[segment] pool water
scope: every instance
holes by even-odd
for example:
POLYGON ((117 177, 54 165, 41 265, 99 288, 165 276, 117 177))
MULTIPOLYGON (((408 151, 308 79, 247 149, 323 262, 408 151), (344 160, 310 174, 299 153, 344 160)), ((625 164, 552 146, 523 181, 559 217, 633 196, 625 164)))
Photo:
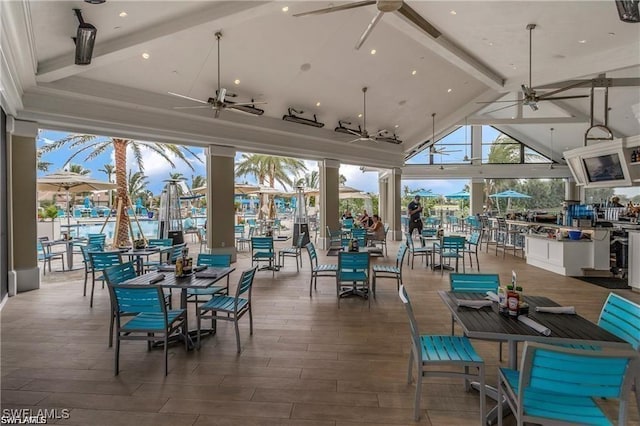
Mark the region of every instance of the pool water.
MULTIPOLYGON (((147 238, 157 238, 158 228, 158 220, 148 220, 144 221, 140 221, 140 229, 137 224, 133 221, 132 226, 135 237, 142 229, 142 234, 147 238)), ((104 223, 84 223, 83 226, 77 228, 79 237, 86 237, 90 234, 95 234, 100 233, 104 223)), ((109 240, 113 239, 115 231, 115 222, 110 221, 106 224, 102 233, 106 234, 106 238, 109 240)))

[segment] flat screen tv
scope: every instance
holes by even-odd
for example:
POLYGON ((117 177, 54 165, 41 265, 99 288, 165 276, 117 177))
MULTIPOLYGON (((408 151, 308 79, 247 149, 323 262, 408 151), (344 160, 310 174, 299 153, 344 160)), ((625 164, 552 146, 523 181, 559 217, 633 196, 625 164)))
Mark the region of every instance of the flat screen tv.
POLYGON ((583 156, 583 161, 588 181, 591 182, 598 182, 626 180, 620 159, 619 154, 615 153, 613 154, 608 154, 595 157, 585 158, 583 156))

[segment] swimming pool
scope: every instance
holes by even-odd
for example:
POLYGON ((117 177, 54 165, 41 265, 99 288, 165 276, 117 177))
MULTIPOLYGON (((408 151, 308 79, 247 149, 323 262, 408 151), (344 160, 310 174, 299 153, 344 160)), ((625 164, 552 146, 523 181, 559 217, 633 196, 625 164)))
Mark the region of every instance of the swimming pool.
MULTIPOLYGON (((141 229, 143 235, 147 238, 158 238, 158 220, 153 220, 146 219, 142 220, 139 220, 140 228, 138 226, 135 220, 131 222, 135 238, 141 229)), ((87 237, 88 234, 93 234, 100 233, 105 222, 79 222, 77 227, 73 226, 74 230, 72 231, 75 235, 77 228, 77 235, 80 237, 87 237)), ((112 240, 115 230, 115 221, 110 221, 106 223, 104 230, 102 230, 108 240, 112 240)), ((194 217, 195 226, 201 226, 204 222, 205 218, 194 217)))

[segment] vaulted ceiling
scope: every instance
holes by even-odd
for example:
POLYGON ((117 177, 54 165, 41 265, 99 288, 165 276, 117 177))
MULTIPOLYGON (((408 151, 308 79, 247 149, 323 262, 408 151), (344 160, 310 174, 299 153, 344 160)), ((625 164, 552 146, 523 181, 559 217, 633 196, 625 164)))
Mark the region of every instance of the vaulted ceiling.
MULTIPOLYGON (((558 160, 563 149, 580 146, 589 123, 589 99, 541 102, 539 111, 514 107, 491 113, 505 103, 487 105, 476 102, 519 98, 520 84, 528 84, 529 36, 526 25, 534 22, 532 86, 563 87, 564 81, 599 76, 640 78, 640 25, 620 22, 614 1, 530 1, 406 2, 443 34, 436 40, 396 13, 386 13, 359 51, 353 47, 378 10, 372 5, 318 16, 292 17, 297 13, 346 2, 291 1, 263 2, 239 1, 110 1, 96 6, 81 1, 29 1, 3 2, 3 51, 13 50, 13 74, 18 76, 21 95, 14 112, 20 118, 37 120, 45 127, 203 145, 217 143, 248 151, 293 155, 308 158, 332 158, 368 166, 399 167, 407 153, 432 136, 431 113, 437 113, 435 130, 438 135, 465 121, 491 124, 540 150, 548 143, 550 124, 554 126, 558 160), (217 73, 216 31, 222 31, 220 58, 222 86, 237 94, 236 101, 266 101, 264 116, 248 116, 225 110, 217 120, 210 109, 173 109, 199 104, 168 94, 174 92, 202 100, 215 96, 217 73), (340 120, 362 125, 363 100, 361 88, 367 86, 367 129, 371 134, 386 128, 404 141, 401 145, 367 142, 347 143, 352 137, 332 131, 340 120), (98 29, 92 65, 75 66, 73 37, 78 24, 72 10, 81 7, 84 19, 98 29), (322 129, 281 121, 289 106, 305 112, 301 116, 326 123, 322 129)), ((640 89, 635 86, 610 89, 610 126, 617 136, 640 134, 640 89)), ((596 90, 596 114, 599 120, 603 115, 603 90, 596 90)), ((562 94, 589 94, 589 87, 570 90, 562 94)))

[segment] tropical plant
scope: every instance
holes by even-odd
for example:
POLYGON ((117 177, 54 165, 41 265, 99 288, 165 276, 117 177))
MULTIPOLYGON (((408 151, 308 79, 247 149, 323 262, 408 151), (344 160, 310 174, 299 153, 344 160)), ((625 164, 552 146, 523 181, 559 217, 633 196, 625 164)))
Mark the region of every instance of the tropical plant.
POLYGON ((236 165, 236 177, 250 176, 254 176, 259 184, 264 185, 268 184, 269 187, 275 188, 276 181, 286 189, 294 186, 295 178, 302 172, 307 170, 303 161, 291 158, 258 154, 243 154, 240 161, 236 165))
POLYGON ((68 171, 74 173, 85 176, 90 174, 92 170, 84 168, 82 165, 76 164, 69 164, 68 171))
POLYGON ((341 185, 345 185, 347 181, 347 177, 342 174, 340 174, 339 177, 339 184, 341 185))
MULTIPOLYGON (((187 147, 167 144, 118 138, 106 138, 93 135, 73 134, 47 145, 42 148, 43 153, 54 151, 66 146, 70 150, 74 151, 67 160, 66 163, 81 155, 85 155, 84 162, 94 159, 109 149, 113 149, 115 157, 115 170, 117 190, 117 200, 126 206, 130 204, 127 189, 127 149, 130 148, 139 170, 143 173, 144 169, 142 154, 143 149, 149 150, 157 154, 174 168, 176 157, 194 171, 193 167, 185 155, 189 154, 202 162, 199 156, 187 147)), ((127 209, 123 208, 119 212, 118 228, 114 237, 114 246, 129 246, 131 242, 129 231, 129 220, 127 209)))
POLYGON ((53 163, 49 162, 46 162, 42 160, 42 155, 43 153, 41 149, 38 149, 36 152, 37 170, 46 172, 53 163))
POLYGON ((192 190, 195 188, 203 187, 207 184, 206 179, 206 177, 201 175, 192 175, 191 180, 190 190, 192 190))
POLYGON ((319 174, 317 170, 312 170, 311 173, 308 173, 296 181, 295 186, 297 187, 302 186, 308 188, 319 188, 319 174))
POLYGON ((133 198, 137 198, 142 196, 146 191, 146 187, 149 183, 147 177, 140 171, 133 173, 129 169, 128 178, 128 191, 129 195, 133 198))

